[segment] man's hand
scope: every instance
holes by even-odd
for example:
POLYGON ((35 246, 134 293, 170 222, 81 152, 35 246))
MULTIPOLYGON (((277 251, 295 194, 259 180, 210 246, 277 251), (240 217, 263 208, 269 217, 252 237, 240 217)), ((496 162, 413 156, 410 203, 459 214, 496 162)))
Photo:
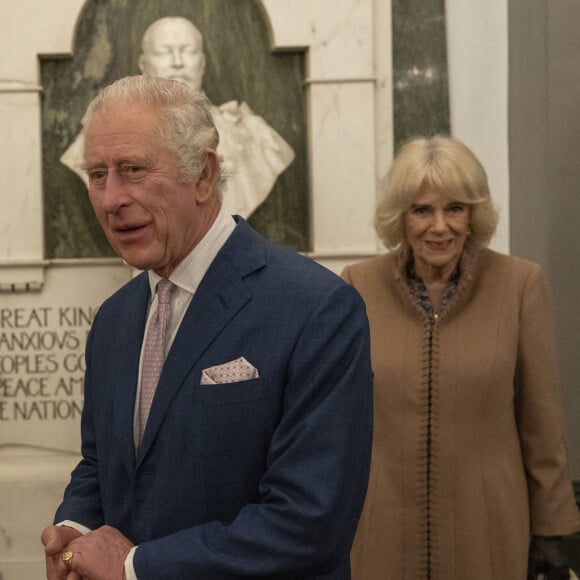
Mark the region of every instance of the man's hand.
MULTIPOLYGON (((73 553, 72 564, 72 571, 79 576, 64 576, 68 580, 74 580, 87 577, 93 580, 124 580, 125 576, 124 569, 125 560, 133 544, 116 529, 107 525, 83 535, 79 535, 65 547, 73 553)), ((62 578, 61 575, 54 578, 62 578)), ((49 580, 53 579, 49 576, 49 580)))
POLYGON ((49 526, 42 531, 41 539, 45 550, 47 580, 59 580, 63 579, 72 580, 80 580, 80 576, 75 573, 69 573, 65 564, 61 559, 62 553, 67 550, 69 543, 75 539, 81 536, 80 532, 72 528, 65 526, 54 526, 49 526))

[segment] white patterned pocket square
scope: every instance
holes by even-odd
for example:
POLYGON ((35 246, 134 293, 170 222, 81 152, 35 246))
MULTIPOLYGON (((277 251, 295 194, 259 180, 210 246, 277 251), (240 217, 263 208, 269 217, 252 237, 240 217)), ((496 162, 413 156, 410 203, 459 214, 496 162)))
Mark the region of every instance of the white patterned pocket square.
POLYGON ((240 382, 259 378, 259 372, 253 365, 242 356, 242 357, 226 363, 208 368, 202 371, 201 380, 201 385, 222 384, 240 382))

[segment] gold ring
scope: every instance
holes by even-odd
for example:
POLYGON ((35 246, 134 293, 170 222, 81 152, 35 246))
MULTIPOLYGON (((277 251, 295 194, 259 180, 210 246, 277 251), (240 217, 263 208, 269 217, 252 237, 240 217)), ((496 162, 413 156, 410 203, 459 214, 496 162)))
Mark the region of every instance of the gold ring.
POLYGON ((66 568, 67 572, 71 572, 72 570, 72 561, 74 554, 72 551, 67 551, 63 553, 62 552, 61 558, 66 568))

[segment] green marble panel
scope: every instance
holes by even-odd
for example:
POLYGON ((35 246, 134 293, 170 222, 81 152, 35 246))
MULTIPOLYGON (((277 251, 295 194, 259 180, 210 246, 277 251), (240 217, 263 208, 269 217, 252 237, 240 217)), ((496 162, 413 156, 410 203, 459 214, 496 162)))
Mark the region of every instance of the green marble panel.
POLYGON ((46 252, 47 258, 100 257, 114 255, 93 215, 82 180, 58 160, 79 132, 80 120, 89 102, 101 87, 127 74, 139 74, 138 60, 143 32, 153 21, 165 16, 182 16, 192 21, 203 35, 207 62, 203 88, 216 106, 232 99, 244 101, 282 135, 296 153, 293 163, 278 179, 268 198, 249 219, 250 223, 268 238, 301 250, 310 250, 308 173, 306 149, 306 122, 303 53, 273 52, 266 16, 259 0, 88 0, 77 22, 73 57, 45 59, 41 62, 43 133, 43 175, 46 252))
POLYGON ((445 0, 392 0, 393 60, 393 100, 394 122, 394 141, 396 149, 406 140, 415 136, 450 132, 445 13, 445 0))

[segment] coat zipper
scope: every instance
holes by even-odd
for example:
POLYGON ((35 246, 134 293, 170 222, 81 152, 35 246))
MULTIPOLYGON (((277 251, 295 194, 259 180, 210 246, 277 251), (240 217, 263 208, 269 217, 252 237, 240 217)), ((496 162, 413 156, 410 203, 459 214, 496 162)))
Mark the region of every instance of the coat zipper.
POLYGON ((432 516, 431 512, 432 502, 432 465, 432 432, 433 410, 433 340, 434 328, 439 318, 439 313, 434 313, 430 318, 428 342, 428 412, 427 423, 426 446, 426 477, 427 513, 426 511, 427 524, 426 528, 427 534, 427 561, 426 580, 431 580, 432 576, 432 516))

